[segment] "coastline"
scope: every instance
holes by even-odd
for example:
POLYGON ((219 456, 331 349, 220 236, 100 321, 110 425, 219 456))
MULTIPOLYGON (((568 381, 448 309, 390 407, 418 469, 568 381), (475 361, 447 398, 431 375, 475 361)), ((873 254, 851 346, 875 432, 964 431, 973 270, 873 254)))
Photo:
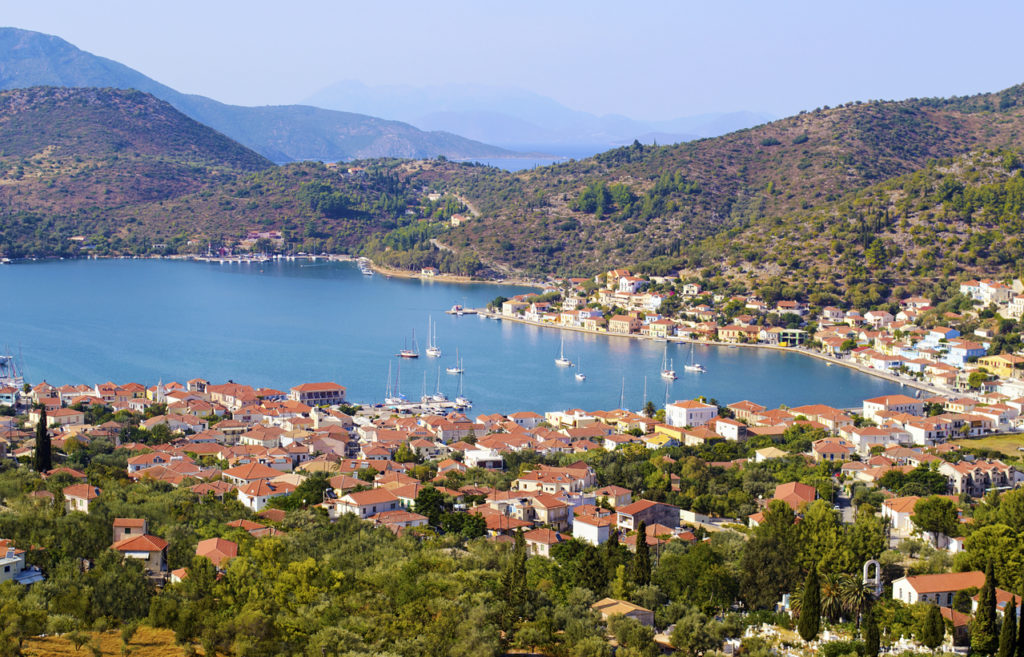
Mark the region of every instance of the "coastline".
MULTIPOLYGON (((666 338, 665 341, 674 343, 704 345, 725 348, 763 349, 806 356, 828 363, 844 367, 874 377, 934 395, 948 395, 956 392, 925 383, 872 369, 859 364, 829 356, 822 353, 803 349, 756 343, 730 343, 718 341, 696 340, 689 340, 681 338, 666 338)), ((496 319, 500 321, 510 321, 537 327, 576 332, 612 338, 624 338, 656 342, 656 338, 635 334, 619 334, 592 330, 581 327, 562 326, 515 317, 510 317, 485 309, 476 309, 477 314, 488 319, 496 319)))
POLYGON ((378 264, 368 259, 371 264, 371 268, 377 273, 393 278, 414 279, 455 284, 479 284, 527 287, 538 289, 542 289, 546 287, 543 283, 526 279, 509 278, 500 280, 479 279, 467 276, 439 273, 432 276, 425 276, 417 272, 392 268, 378 264))

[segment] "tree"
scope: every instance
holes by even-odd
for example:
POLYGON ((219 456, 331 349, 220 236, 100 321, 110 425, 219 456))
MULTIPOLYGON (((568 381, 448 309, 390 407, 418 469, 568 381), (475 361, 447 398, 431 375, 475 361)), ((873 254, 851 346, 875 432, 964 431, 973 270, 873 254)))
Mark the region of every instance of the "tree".
POLYGON ((943 642, 945 635, 945 624, 938 606, 934 605, 930 605, 927 615, 923 619, 917 630, 916 635, 919 642, 933 651, 943 642))
POLYGON ((998 657, 1014 657, 1017 649, 1017 617, 1016 610, 1017 604, 1015 595, 1011 600, 1010 604, 1005 608, 1002 626, 999 639, 998 657))
POLYGON ((37 472, 44 473, 52 469, 52 452, 51 443, 48 430, 46 409, 43 406, 40 410, 40 416, 36 426, 35 437, 35 442, 34 465, 37 472))
POLYGON ((996 610, 995 579, 993 565, 990 560, 986 569, 986 577, 978 598, 978 607, 970 629, 972 650, 979 653, 990 655, 996 652, 999 640, 996 631, 996 610))
POLYGON ((647 544, 646 527, 646 523, 642 521, 638 525, 636 537, 636 548, 632 566, 632 579, 635 586, 640 587, 650 584, 651 578, 651 565, 649 545, 647 544))
POLYGON ((782 500, 773 500, 765 511, 764 522, 757 527, 753 536, 743 548, 740 567, 740 590, 742 597, 750 608, 769 608, 777 602, 784 593, 794 591, 799 585, 799 571, 796 565, 798 542, 794 511, 782 500))
POLYGON ((719 646, 720 642, 710 630, 711 620, 705 615, 695 610, 691 610, 676 622, 675 627, 670 637, 671 645, 678 650, 680 654, 690 657, 697 657, 719 646))
POLYGON ((880 649, 880 635, 878 622, 873 605, 867 609, 863 624, 864 630, 863 634, 864 640, 864 657, 878 657, 880 649))
POLYGON ((450 510, 451 505, 446 502, 446 496, 440 491, 433 487, 423 487, 419 492, 415 500, 414 508, 415 512, 427 517, 429 524, 436 527, 440 526, 442 517, 445 512, 450 510))
POLYGON ((802 638, 807 642, 814 640, 817 636, 820 628, 821 596, 820 584, 817 571, 813 567, 808 573, 801 598, 801 608, 798 621, 798 631, 802 638))
POLYGON ((657 410, 655 405, 653 401, 648 400, 645 404, 643 412, 645 416, 649 418, 653 418, 657 410))
POLYGON ((499 581, 499 585, 504 603, 504 612, 501 617, 506 631, 512 628, 516 621, 525 616, 529 592, 527 587, 526 576, 526 567, 527 553, 524 536, 521 530, 516 532, 513 550, 505 569, 499 581))
POLYGON ((1017 637, 1017 645, 1015 657, 1024 657, 1024 614, 1021 614, 1018 620, 1018 625, 1016 639, 1017 637))
POLYGON ((938 496, 931 496, 917 501, 911 519, 915 526, 922 531, 928 532, 933 535, 933 542, 937 543, 938 535, 943 534, 950 536, 956 533, 958 526, 957 510, 953 502, 946 498, 938 496))

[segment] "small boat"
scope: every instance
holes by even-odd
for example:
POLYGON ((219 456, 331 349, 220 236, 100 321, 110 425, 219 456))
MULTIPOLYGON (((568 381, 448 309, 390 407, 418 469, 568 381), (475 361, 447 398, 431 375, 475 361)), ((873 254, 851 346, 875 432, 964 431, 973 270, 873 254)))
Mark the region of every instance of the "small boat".
POLYGON ((691 342, 690 359, 690 363, 685 365, 684 366, 684 370, 690 372, 704 373, 707 371, 702 364, 696 363, 694 361, 694 348, 691 342))
POLYGON ((671 362, 667 355, 667 345, 663 357, 662 369, 660 373, 661 377, 667 380, 674 380, 678 378, 674 369, 674 363, 671 362))
POLYGON ((586 375, 582 371, 580 363, 582 358, 578 357, 577 364, 577 370, 574 375, 575 379, 582 382, 586 380, 586 375))
POLYGON ((419 353, 416 344, 415 332, 413 329, 412 344, 411 349, 406 346, 397 354, 398 357, 408 359, 414 359, 419 357, 419 353))
POLYGON ((425 351, 427 357, 436 358, 440 357, 442 353, 441 349, 436 344, 436 324, 432 324, 430 317, 428 315, 428 345, 425 351))
POLYGON ((568 367, 572 366, 572 362, 564 356, 564 338, 562 338, 560 352, 559 357, 555 359, 555 365, 562 367, 568 367))
POLYGON ((460 304, 456 304, 451 307, 451 309, 446 313, 458 316, 462 316, 464 313, 464 307, 460 304))
POLYGON ((460 375, 464 373, 464 371, 461 359, 460 359, 458 350, 457 348, 456 355, 456 360, 455 364, 446 368, 446 373, 454 375, 460 375))

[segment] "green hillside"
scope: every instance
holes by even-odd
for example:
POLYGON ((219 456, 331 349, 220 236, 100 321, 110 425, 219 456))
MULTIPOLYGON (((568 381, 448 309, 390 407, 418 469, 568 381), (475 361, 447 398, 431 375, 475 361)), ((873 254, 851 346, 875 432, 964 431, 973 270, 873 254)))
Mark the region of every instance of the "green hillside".
POLYGON ((825 300, 843 296, 856 305, 885 298, 897 288, 917 290, 946 286, 957 276, 1016 274, 1022 259, 1019 150, 1024 146, 1024 100, 1019 86, 1000 93, 966 98, 864 103, 821 109, 714 139, 663 147, 636 144, 583 160, 513 173, 490 167, 433 160, 376 159, 340 166, 306 163, 278 167, 144 93, 109 90, 29 89, 0 94, 0 250, 5 256, 196 252, 217 246, 236 247, 249 231, 281 231, 284 250, 363 252, 386 264, 412 269, 430 265, 455 273, 587 274, 620 265, 658 274, 683 268, 706 277, 722 277, 736 289, 787 284, 825 300), (469 218, 457 228, 446 220, 456 211, 469 218))
POLYGON ((705 255, 692 247, 704 239, 767 218, 831 204, 848 193, 920 169, 933 159, 957 156, 981 148, 1024 148, 1024 108, 1020 103, 1019 87, 1000 94, 970 99, 862 103, 814 111, 716 138, 665 147, 632 145, 582 160, 514 174, 485 169, 448 166, 421 175, 465 196, 484 214, 484 219, 452 233, 449 244, 457 248, 472 248, 484 259, 515 269, 533 271, 592 272, 611 262, 634 265, 663 255, 694 267, 706 261, 705 255))

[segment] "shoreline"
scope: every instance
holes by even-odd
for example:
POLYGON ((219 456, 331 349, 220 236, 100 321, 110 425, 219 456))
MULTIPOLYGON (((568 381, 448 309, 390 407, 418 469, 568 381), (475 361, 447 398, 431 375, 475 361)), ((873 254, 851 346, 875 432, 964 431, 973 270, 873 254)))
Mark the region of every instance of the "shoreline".
MULTIPOLYGON (((829 356, 825 354, 804 349, 757 343, 731 343, 718 341, 690 340, 679 338, 666 338, 665 341, 671 343, 704 345, 723 348, 736 348, 761 349, 807 356, 831 364, 841 366, 874 377, 934 395, 960 394, 956 391, 943 389, 929 384, 873 369, 859 364, 829 356)), ((590 330, 582 327, 561 326, 548 323, 507 316, 485 309, 476 309, 479 316, 500 321, 511 321, 526 325, 581 333, 612 338, 623 338, 655 342, 661 341, 654 338, 637 334, 621 334, 590 330)))
POLYGON ((525 279, 517 279, 513 278, 498 280, 477 279, 472 277, 452 274, 445 274, 439 273, 432 276, 425 276, 417 272, 405 270, 396 269, 378 264, 367 258, 374 272, 393 278, 414 279, 428 282, 433 281, 445 283, 466 285, 471 284, 501 285, 508 286, 526 287, 543 290, 546 286, 542 283, 525 279))

